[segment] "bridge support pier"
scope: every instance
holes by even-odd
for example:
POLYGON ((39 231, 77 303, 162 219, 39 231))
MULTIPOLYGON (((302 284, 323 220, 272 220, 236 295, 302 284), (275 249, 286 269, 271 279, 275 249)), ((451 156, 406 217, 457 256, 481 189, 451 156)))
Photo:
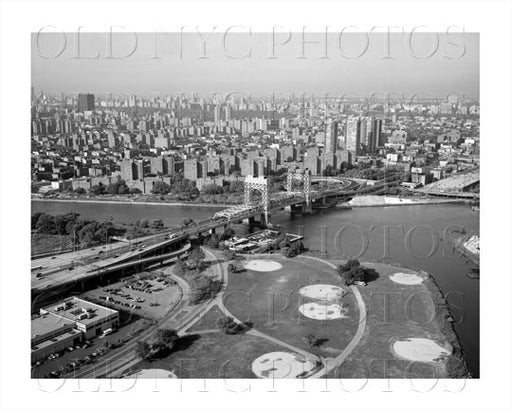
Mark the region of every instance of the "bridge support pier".
POLYGON ((303 204, 290 205, 290 210, 292 214, 309 214, 313 213, 313 210, 312 203, 306 204, 308 203, 301 203, 303 204))
POLYGON ((264 213, 263 212, 260 216, 260 221, 261 225, 264 225, 265 227, 269 224, 270 220, 270 214, 264 213))

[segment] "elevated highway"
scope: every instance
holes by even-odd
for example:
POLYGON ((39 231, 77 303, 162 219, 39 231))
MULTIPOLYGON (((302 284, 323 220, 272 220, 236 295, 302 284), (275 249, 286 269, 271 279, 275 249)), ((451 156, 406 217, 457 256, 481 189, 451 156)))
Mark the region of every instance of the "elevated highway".
MULTIPOLYGON (((341 198, 348 198, 359 192, 381 188, 388 183, 360 190, 358 185, 350 180, 342 178, 312 178, 307 174, 301 173, 298 178, 302 184, 299 188, 290 183, 286 186, 289 190, 268 195, 268 183, 265 178, 250 178, 246 188, 244 204, 228 208, 218 212, 212 217, 206 220, 194 222, 187 226, 170 230, 154 235, 126 242, 122 242, 55 256, 32 260, 32 295, 47 291, 51 291, 89 279, 118 271, 127 268, 142 266, 171 259, 186 253, 188 237, 212 232, 217 228, 247 220, 251 221, 257 216, 261 216, 261 222, 266 225, 272 213, 289 207, 301 207, 310 211, 316 203, 330 198, 335 201, 341 198), (257 189, 261 195, 261 201, 254 201, 250 193, 257 189), (324 184, 316 190, 311 189, 311 182, 324 184)), ((289 181, 293 182, 294 177, 289 177, 289 181)))

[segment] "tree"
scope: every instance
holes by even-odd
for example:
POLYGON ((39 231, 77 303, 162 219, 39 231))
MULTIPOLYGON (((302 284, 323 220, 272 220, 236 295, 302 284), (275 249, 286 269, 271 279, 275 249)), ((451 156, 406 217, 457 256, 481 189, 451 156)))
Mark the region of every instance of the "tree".
POLYGON ((171 192, 171 186, 168 184, 162 181, 156 181, 154 184, 152 191, 153 194, 158 194, 165 195, 171 192))
POLYGON ((193 267, 200 269, 205 258, 205 254, 201 248, 196 248, 190 253, 189 258, 188 258, 193 267))
POLYGON ((135 348, 136 355, 141 359, 143 360, 147 360, 151 358, 153 353, 153 352, 152 348, 150 344, 144 341, 138 341, 135 348))
POLYGON ((290 258, 290 257, 294 257, 300 254, 302 250, 302 243, 299 241, 293 242, 290 246, 283 249, 283 255, 290 258))
POLYGON ((340 264, 338 267, 338 272, 342 273, 348 271, 349 271, 359 266, 360 266, 360 262, 356 259, 350 259, 344 264, 340 264))
POLYGON ((242 327, 238 324, 230 317, 222 317, 217 320, 216 324, 219 329, 226 334, 235 334, 239 333, 242 329, 242 327))
POLYGON ((311 347, 315 347, 318 346, 318 339, 313 334, 309 334, 303 338, 307 346, 311 348, 311 347))
POLYGON ((361 282, 366 283, 374 280, 379 277, 378 273, 373 269, 361 265, 357 259, 353 259, 344 264, 338 266, 338 273, 346 286, 354 285, 357 282, 361 282))
POLYGON ((223 192, 223 187, 215 184, 210 184, 203 186, 203 187, 201 191, 203 194, 212 195, 222 194, 223 192))
POLYGON ((224 231, 221 237, 221 240, 225 240, 230 239, 236 234, 234 230, 230 227, 227 227, 224 231))
POLYGON ((86 194, 86 190, 82 187, 79 187, 75 189, 75 193, 79 195, 83 195, 86 194))
POLYGON ((174 267, 174 273, 178 275, 184 275, 186 272, 186 265, 184 261, 180 259, 178 259, 175 264, 174 267))
POLYGON ((216 249, 219 247, 220 239, 218 235, 216 234, 211 234, 207 241, 206 240, 206 245, 210 247, 211 248, 216 249))
POLYGON ((40 217, 45 214, 41 212, 36 212, 36 213, 32 215, 31 220, 31 229, 36 229, 37 225, 37 223, 40 217))
POLYGON ((162 219, 156 219, 151 222, 151 228, 156 229, 161 229, 165 227, 164 223, 163 223, 162 219))
POLYGON ((55 224, 54 217, 50 215, 46 214, 42 214, 38 219, 36 225, 36 229, 37 229, 39 233, 48 234, 56 234, 57 232, 55 224))
POLYGON ((223 252, 224 256, 227 260, 232 260, 236 259, 237 255, 235 251, 228 249, 223 252))
POLYGON ((191 300, 192 304, 198 304, 206 300, 214 297, 222 288, 222 282, 218 280, 214 280, 211 276, 205 276, 197 274, 193 278, 191 284, 191 300))
POLYGON ((91 186, 90 191, 91 194, 96 195, 101 195, 105 193, 105 187, 103 183, 101 182, 99 182, 99 184, 91 186))
POLYGON ((148 220, 146 219, 142 219, 138 221, 137 220, 137 225, 141 228, 145 229, 149 228, 150 225, 148 220))
POLYGON ((177 331, 175 329, 167 328, 161 328, 157 330, 157 343, 165 345, 168 349, 172 349, 175 345, 179 338, 177 331))
POLYGON ((191 218, 182 218, 179 223, 180 227, 183 228, 184 228, 194 223, 194 220, 191 218))
POLYGON ((234 273, 234 274, 242 272, 244 269, 237 260, 236 262, 230 263, 228 264, 227 268, 229 273, 234 273))

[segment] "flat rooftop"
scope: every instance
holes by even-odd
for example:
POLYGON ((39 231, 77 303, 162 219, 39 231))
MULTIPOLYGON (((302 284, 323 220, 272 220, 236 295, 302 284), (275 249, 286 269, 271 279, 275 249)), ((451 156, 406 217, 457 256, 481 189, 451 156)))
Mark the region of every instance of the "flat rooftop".
POLYGON ((48 314, 45 314, 31 320, 31 336, 33 337, 45 335, 65 326, 74 326, 74 322, 68 319, 48 314))
POLYGON ((45 307, 40 310, 48 312, 53 316, 56 316, 63 319, 71 321, 74 323, 77 322, 87 325, 95 322, 99 319, 114 315, 118 313, 116 310, 112 309, 90 302, 74 297, 69 297, 58 303, 45 307), (85 312, 93 313, 91 317, 79 319, 79 316, 85 312), (67 306, 65 309, 57 310, 60 306, 67 306))

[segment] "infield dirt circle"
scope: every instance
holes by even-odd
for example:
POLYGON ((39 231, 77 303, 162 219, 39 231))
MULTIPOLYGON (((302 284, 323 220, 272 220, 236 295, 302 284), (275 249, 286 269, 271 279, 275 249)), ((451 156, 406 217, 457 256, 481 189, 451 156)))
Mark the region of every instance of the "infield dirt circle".
POLYGON ((341 306, 336 304, 322 304, 312 302, 314 303, 307 303, 299 307, 299 312, 303 315, 311 319, 320 320, 331 320, 343 318, 343 311, 341 306))
POLYGON ((395 341, 392 346, 395 353, 399 356, 410 361, 433 362, 451 355, 451 351, 443 347, 432 340, 423 338, 407 338, 409 339, 395 341))
POLYGON ((282 265, 279 263, 271 260, 259 259, 254 259, 249 261, 244 265, 245 269, 256 271, 265 272, 269 272, 278 270, 282 268, 282 265))
POLYGON ((336 286, 321 284, 316 285, 312 285, 304 287, 299 290, 300 295, 308 298, 326 301, 330 302, 338 300, 343 296, 344 290, 341 288, 336 286))
POLYGON ((300 375, 309 372, 315 368, 315 363, 308 359, 298 354, 278 351, 265 354, 254 360, 252 364, 252 371, 260 378, 296 378, 300 375))
POLYGON ((425 280, 420 275, 412 273, 408 273, 398 272, 390 275, 389 277, 393 282, 405 285, 415 285, 420 284, 425 280))
POLYGON ((173 378, 178 378, 173 372, 163 369, 153 368, 151 369, 144 369, 137 371, 139 372, 134 373, 126 378, 148 379, 152 379, 173 378))

